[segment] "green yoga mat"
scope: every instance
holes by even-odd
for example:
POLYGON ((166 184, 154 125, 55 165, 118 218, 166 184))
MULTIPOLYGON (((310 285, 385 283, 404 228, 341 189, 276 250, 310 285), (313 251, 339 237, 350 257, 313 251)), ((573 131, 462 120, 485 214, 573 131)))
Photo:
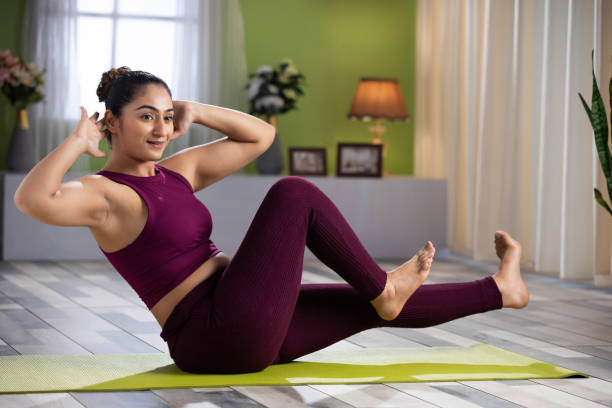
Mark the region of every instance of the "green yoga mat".
POLYGON ((157 388, 206 387, 237 385, 280 385, 447 381, 580 377, 589 377, 587 375, 486 344, 478 344, 468 347, 376 348, 369 348, 353 351, 338 351, 322 350, 302 357, 292 363, 272 365, 259 372, 243 374, 195 374, 181 371, 166 353, 145 354, 51 355, 0 356, 0 393, 19 392, 142 390, 157 388))

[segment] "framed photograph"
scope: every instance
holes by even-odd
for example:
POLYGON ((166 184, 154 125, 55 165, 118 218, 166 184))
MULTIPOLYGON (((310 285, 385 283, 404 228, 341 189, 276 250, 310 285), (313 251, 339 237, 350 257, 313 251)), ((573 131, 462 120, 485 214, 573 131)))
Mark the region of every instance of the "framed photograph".
POLYGON ((337 169, 336 174, 339 177, 343 176, 350 177, 381 177, 382 163, 382 144, 378 144, 338 143, 337 169))
POLYGON ((316 175, 327 176, 326 153, 326 148, 321 148, 289 147, 289 160, 290 164, 289 175, 316 175))

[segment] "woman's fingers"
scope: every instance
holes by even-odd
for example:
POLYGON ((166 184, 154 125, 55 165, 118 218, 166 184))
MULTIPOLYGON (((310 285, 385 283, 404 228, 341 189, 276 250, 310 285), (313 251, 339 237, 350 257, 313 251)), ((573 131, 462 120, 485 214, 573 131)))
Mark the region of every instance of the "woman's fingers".
POLYGON ((183 129, 179 129, 175 128, 173 134, 171 135, 170 140, 173 140, 178 138, 184 134, 186 133, 183 129))
POLYGON ((95 120, 99 117, 99 112, 96 112, 91 116, 89 118, 88 113, 85 107, 81 105, 80 107, 81 111, 81 120, 87 119, 88 117, 91 121, 93 119, 95 124, 95 120))

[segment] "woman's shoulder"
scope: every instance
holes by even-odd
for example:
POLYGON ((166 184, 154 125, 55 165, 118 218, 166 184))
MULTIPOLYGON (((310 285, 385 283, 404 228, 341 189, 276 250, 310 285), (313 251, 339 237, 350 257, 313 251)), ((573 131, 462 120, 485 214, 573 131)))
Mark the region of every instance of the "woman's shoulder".
POLYGON ((183 161, 177 156, 172 156, 167 158, 156 163, 156 164, 173 173, 184 181, 188 187, 193 191, 194 182, 194 178, 193 171, 190 171, 189 165, 183 161))
POLYGON ((98 174, 89 174, 74 178, 62 183, 81 183, 85 189, 94 192, 103 192, 111 186, 110 180, 103 176, 98 174))

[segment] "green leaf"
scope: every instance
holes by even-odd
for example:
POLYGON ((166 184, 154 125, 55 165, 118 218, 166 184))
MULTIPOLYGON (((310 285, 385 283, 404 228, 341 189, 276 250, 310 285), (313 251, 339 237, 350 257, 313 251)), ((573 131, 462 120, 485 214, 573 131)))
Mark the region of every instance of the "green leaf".
POLYGON ((608 144, 608 124, 607 117, 603 100, 599 91, 594 70, 594 63, 593 61, 594 51, 592 51, 592 73, 593 79, 592 102, 591 110, 589 109, 581 95, 579 94, 592 126, 594 133, 595 142, 602 169, 607 181, 608 193, 612 200, 612 156, 608 144))
POLYGON ((610 213, 610 215, 612 215, 612 211, 606 202, 605 202, 601 193, 597 188, 594 188, 595 198, 596 201, 610 213))
MULTIPOLYGON (((611 76, 609 83, 609 93, 610 97, 609 101, 611 106, 611 112, 610 116, 611 124, 610 139, 612 143, 612 78, 611 76)), ((608 194, 611 202, 612 204, 612 191, 611 186, 609 180, 608 183, 608 194)), ((609 160, 612 161, 612 158, 609 160)), ((607 142, 606 140, 606 144, 607 146, 607 142)), ((609 152, 608 150, 608 154, 610 154, 609 152)), ((607 138, 608 137, 604 138, 607 139, 607 138)))

